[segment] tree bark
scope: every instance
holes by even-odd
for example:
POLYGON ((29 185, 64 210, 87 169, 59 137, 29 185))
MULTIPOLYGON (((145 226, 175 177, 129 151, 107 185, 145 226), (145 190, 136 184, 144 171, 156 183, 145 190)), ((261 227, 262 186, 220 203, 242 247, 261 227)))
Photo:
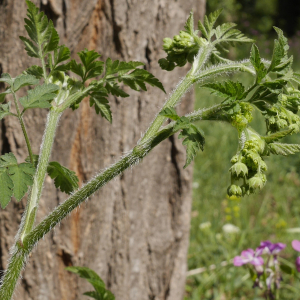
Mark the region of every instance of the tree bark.
MULTIPOLYGON (((118 300, 183 300, 190 219, 192 167, 183 170, 185 151, 180 141, 173 137, 160 145, 149 154, 140 165, 122 175, 106 186, 65 220, 39 244, 28 264, 15 294, 15 300, 69 300, 82 299, 82 293, 92 288, 85 281, 65 271, 65 267, 72 265, 87 266, 93 269, 101 276, 118 300)), ((182 28, 190 10, 194 10, 196 19, 202 17, 205 9, 205 0, 173 0, 43 0, 35 1, 53 21, 61 37, 61 42, 69 46, 75 59, 76 53, 84 48, 94 49, 101 53, 104 60, 108 57, 115 59, 143 61, 146 68, 162 81, 168 94, 188 69, 177 69, 170 73, 160 70, 157 60, 165 55, 162 50, 162 39, 177 34, 182 28)), ((51 158, 76 171, 82 185, 99 170, 108 166, 134 146, 167 97, 159 89, 150 88, 146 93, 130 92, 131 98, 122 99, 111 97, 110 101, 113 114, 113 125, 94 113, 86 98, 81 104, 80 109, 74 112, 68 110, 61 119, 51 158)), ((8 72, 14 77, 37 60, 28 58, 18 35, 26 35, 23 20, 26 13, 25 0, 0 0, 0 72, 8 72)), ((5 269, 9 250, 12 245, 25 204, 24 200, 19 203, 12 201, 6 209, 0 212, 0 269, 5 269)), ((16 120, 8 117, 0 124, 1 153, 14 152, 20 162, 28 155, 24 138, 16 120)), ((39 152, 47 111, 35 109, 25 113, 25 119, 34 153, 39 152)), ((67 196, 56 189, 51 179, 47 176, 38 214, 38 222, 67 196)), ((188 94, 178 108, 181 114, 193 110, 192 94, 188 94)))

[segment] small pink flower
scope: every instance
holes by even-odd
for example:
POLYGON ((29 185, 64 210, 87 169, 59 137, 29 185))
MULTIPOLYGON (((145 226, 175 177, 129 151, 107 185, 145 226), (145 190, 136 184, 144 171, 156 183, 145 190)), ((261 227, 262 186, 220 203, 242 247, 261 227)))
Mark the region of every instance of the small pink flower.
MULTIPOLYGON (((293 239, 292 244, 293 249, 299 252, 300 252, 300 241, 296 240, 294 240, 293 239)), ((297 271, 300 272, 300 257, 297 257, 295 264, 296 266, 297 271)))
POLYGON ((264 262, 262 257, 258 256, 259 257, 255 256, 255 253, 253 249, 249 249, 242 251, 241 256, 237 256, 234 258, 234 262, 233 262, 235 266, 241 266, 245 264, 249 263, 255 266, 259 266, 263 265, 264 262))
POLYGON ((269 241, 263 241, 265 242, 261 242, 260 246, 256 249, 256 255, 258 255, 258 256, 263 254, 267 254, 276 255, 286 247, 286 244, 280 243, 273 243, 269 241))

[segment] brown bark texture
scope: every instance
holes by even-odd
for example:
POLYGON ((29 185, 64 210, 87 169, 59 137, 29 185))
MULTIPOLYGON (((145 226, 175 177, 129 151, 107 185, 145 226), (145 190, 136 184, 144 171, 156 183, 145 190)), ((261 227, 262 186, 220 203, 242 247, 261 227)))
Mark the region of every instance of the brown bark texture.
MULTIPOLYGON (((29 261, 14 297, 19 300, 72 300, 83 299, 82 293, 92 289, 87 282, 64 270, 66 266, 87 266, 93 269, 101 276, 118 300, 183 300, 190 220, 192 166, 184 171, 185 150, 177 137, 171 137, 151 152, 142 163, 111 182, 74 212, 40 242, 29 261)), ((108 57, 114 59, 143 61, 146 68, 162 81, 168 94, 188 69, 177 69, 170 73, 160 70, 157 60, 165 56, 162 50, 162 39, 177 34, 182 28, 190 10, 194 11, 196 19, 202 17, 205 9, 205 0, 34 0, 36 4, 52 19, 61 37, 61 42, 70 47, 73 57, 77 59, 76 53, 86 48, 98 50, 104 60, 108 57)), ((124 99, 110 98, 113 115, 113 125, 97 115, 86 98, 76 112, 66 111, 60 121, 51 159, 58 161, 76 172, 82 184, 102 169, 110 165, 134 146, 167 97, 160 89, 149 88, 147 93, 130 92, 131 97, 124 99)), ((26 13, 26 5, 24 0, 0 0, 0 72, 9 72, 14 78, 30 65, 39 62, 28 57, 18 36, 26 35, 23 19, 26 13)), ((12 201, 6 209, 0 211, 0 269, 5 269, 9 255, 25 204, 24 200, 19 203, 12 201)), ((0 153, 14 152, 20 162, 28 155, 24 138, 16 119, 8 117, 1 124, 0 153)), ((33 109, 24 115, 34 153, 38 154, 46 118, 47 110, 33 109)), ((46 177, 38 217, 38 222, 67 196, 57 190, 50 178, 46 177)), ((190 92, 178 108, 181 114, 193 110, 192 95, 190 92)))

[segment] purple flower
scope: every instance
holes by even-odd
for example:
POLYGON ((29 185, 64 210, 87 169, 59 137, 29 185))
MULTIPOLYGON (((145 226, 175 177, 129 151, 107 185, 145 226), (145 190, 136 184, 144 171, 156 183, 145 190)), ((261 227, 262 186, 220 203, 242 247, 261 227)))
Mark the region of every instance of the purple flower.
POLYGON ((235 266, 241 266, 245 264, 249 263, 255 266, 259 266, 263 265, 264 262, 262 257, 255 255, 255 253, 253 249, 248 249, 243 251, 242 250, 241 256, 237 256, 234 258, 234 262, 233 262, 235 266))
POLYGON ((267 254, 276 255, 286 247, 286 244, 280 243, 273 243, 269 241, 262 241, 260 245, 256 250, 256 255, 258 256, 263 254, 267 254))
MULTIPOLYGON (((293 249, 299 252, 300 252, 300 241, 296 240, 294 240, 293 239, 292 244, 293 249)), ((300 272, 300 257, 297 257, 295 264, 296 266, 297 271, 300 272)))
POLYGON ((300 252, 300 241, 296 240, 294 240, 293 239, 292 244, 293 249, 299 252, 300 252))

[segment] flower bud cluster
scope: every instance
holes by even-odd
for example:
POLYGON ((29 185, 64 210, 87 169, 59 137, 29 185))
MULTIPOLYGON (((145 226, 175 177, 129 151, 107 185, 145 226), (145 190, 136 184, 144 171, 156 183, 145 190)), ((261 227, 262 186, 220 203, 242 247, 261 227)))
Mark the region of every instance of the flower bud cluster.
POLYGON ((247 139, 244 144, 242 149, 240 149, 239 153, 232 158, 231 163, 233 164, 229 171, 230 171, 232 184, 228 188, 227 192, 229 196, 240 196, 248 195, 254 192, 263 188, 266 182, 266 176, 263 172, 267 171, 267 166, 262 157, 264 153, 266 145, 265 141, 260 137, 260 135, 253 130, 248 127, 244 132, 247 139), (240 179, 242 179, 242 184, 234 182, 240 182, 240 179))
POLYGON ((293 129, 293 133, 298 133, 300 130, 300 118, 297 114, 300 106, 300 92, 290 88, 287 89, 287 94, 280 94, 278 97, 278 102, 274 105, 273 105, 265 116, 267 124, 268 131, 272 133, 283 129, 287 127, 290 129, 293 129))
POLYGON ((253 118, 252 113, 253 107, 249 103, 241 102, 238 105, 238 109, 233 110, 233 112, 230 117, 231 119, 231 124, 239 130, 237 131, 242 131, 243 129, 247 127, 247 125, 251 122, 253 118))
POLYGON ((177 66, 182 67, 188 62, 193 63, 195 55, 197 54, 201 46, 208 44, 207 40, 204 39, 194 34, 191 34, 185 31, 180 31, 180 34, 173 37, 173 39, 169 38, 165 38, 164 40, 163 48, 167 54, 167 59, 159 59, 160 66, 164 69, 169 71, 173 70, 177 66))

